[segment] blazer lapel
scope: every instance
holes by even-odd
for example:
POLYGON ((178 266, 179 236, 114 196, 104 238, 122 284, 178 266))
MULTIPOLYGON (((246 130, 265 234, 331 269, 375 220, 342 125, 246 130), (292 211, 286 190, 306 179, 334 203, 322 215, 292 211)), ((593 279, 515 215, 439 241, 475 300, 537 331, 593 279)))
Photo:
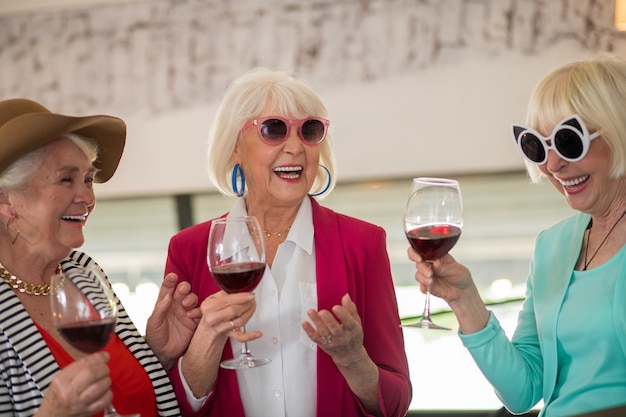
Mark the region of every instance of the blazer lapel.
POLYGON ((535 318, 538 318, 537 327, 538 336, 541 342, 544 359, 544 397, 546 401, 551 398, 557 375, 557 353, 556 346, 557 318, 563 303, 582 245, 582 239, 590 217, 586 215, 575 215, 553 227, 549 232, 540 234, 537 241, 533 272, 535 318))
MULTIPOLYGON (((313 214, 313 221, 315 232, 314 240, 315 246, 318 305, 319 309, 325 309, 330 310, 334 305, 341 304, 341 299, 348 291, 348 279, 341 237, 337 218, 334 212, 321 207, 315 200, 311 199, 313 214)), ((317 355, 318 368, 317 379, 317 416, 334 416, 341 417, 342 403, 344 396, 344 391, 343 377, 328 354, 318 348, 317 355)))

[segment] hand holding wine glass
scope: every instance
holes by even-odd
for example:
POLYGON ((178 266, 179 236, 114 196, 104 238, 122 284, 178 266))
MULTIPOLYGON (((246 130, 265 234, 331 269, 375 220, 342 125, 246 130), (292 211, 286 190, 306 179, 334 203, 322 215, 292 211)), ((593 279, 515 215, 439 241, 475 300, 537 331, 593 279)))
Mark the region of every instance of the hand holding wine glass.
MULTIPOLYGON (((207 255, 207 263, 212 276, 220 288, 228 294, 253 291, 259 283, 265 271, 266 263, 265 244, 259 223, 254 216, 238 217, 217 219, 212 222, 209 237, 207 255)), ((264 365, 270 362, 270 359, 254 357, 250 352, 244 340, 239 358, 224 361, 219 365, 226 369, 246 369, 264 365)), ((245 324, 241 329, 245 333, 245 324)))
MULTIPOLYGON (((441 258, 449 252, 459 239, 463 225, 463 206, 458 182, 450 179, 421 177, 413 179, 412 185, 404 213, 404 231, 413 249, 427 262, 441 258)), ((427 288, 424 310, 421 320, 416 323, 402 326, 442 330, 451 330, 433 323, 431 318, 430 307, 430 289, 427 288)))
MULTIPOLYGON (((117 316, 117 306, 111 289, 106 281, 99 275, 91 271, 84 270, 84 273, 77 274, 77 280, 80 280, 80 288, 63 272, 54 275, 51 279, 51 307, 53 324, 64 339, 75 348, 85 353, 93 353, 101 350, 106 346, 114 332, 117 316)), ((105 417, 140 417, 139 414, 119 415, 111 403, 104 411, 105 417)))

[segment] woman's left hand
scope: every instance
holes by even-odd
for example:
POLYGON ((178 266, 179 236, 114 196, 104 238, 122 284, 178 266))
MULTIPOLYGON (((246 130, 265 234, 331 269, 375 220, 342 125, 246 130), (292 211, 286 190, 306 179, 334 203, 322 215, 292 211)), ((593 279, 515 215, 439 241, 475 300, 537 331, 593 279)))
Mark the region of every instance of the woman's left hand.
POLYGON ((348 294, 342 296, 341 305, 336 305, 332 307, 332 312, 327 310, 316 311, 312 309, 307 312, 312 324, 308 321, 302 322, 302 327, 310 338, 324 351, 329 354, 338 365, 349 366, 351 362, 362 359, 363 349, 363 331, 361 321, 356 306, 348 294))
POLYGON ((379 371, 377 366, 369 356, 363 344, 364 338, 361 321, 355 304, 347 293, 342 297, 341 304, 332 307, 332 312, 327 310, 316 311, 311 309, 307 312, 312 324, 306 321, 302 323, 302 327, 309 337, 325 352, 330 355, 345 379, 352 392, 358 397, 364 408, 374 415, 381 415, 378 394, 379 371))
POLYGON ((178 358, 186 349, 197 326, 202 314, 198 306, 198 296, 191 291, 191 285, 185 281, 178 282, 177 274, 171 273, 166 275, 161 286, 154 310, 147 322, 146 340, 166 370, 170 370, 178 358))

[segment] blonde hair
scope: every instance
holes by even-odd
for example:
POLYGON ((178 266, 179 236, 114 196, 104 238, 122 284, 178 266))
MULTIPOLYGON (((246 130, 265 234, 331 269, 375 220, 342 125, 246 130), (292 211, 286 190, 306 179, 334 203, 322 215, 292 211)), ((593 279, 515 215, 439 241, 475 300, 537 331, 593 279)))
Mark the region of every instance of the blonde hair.
MULTIPOLYGON (((616 55, 606 53, 599 55, 592 59, 572 62, 557 68, 542 79, 533 90, 528 106, 526 122, 529 127, 541 131, 547 131, 566 116, 576 114, 580 116, 590 133, 599 132, 611 149, 610 175, 615 178, 626 173, 626 61, 616 55)), ((539 182, 544 178, 537 165, 526 162, 527 171, 534 182, 539 182)))
MULTIPOLYGON (((233 167, 231 157, 241 134, 243 125, 250 120, 260 116, 263 110, 268 107, 277 108, 285 117, 292 118, 319 117, 328 119, 328 113, 323 102, 311 88, 282 71, 274 71, 263 68, 255 68, 233 81, 227 89, 209 132, 208 169, 211 180, 224 195, 235 196, 231 186, 233 167)), ((327 193, 333 189, 335 182, 335 167, 330 130, 320 146, 320 164, 326 166, 330 172, 331 182, 327 193)), ((323 169, 319 169, 310 193, 316 193, 324 189, 328 181, 328 175, 323 169)))

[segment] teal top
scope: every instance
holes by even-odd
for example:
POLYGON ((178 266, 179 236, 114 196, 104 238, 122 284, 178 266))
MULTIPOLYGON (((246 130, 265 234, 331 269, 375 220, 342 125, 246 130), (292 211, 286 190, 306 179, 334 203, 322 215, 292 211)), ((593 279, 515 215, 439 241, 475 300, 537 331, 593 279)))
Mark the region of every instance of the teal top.
POLYGON ((544 405, 541 415, 545 417, 563 417, 626 404, 626 296, 626 248, 622 248, 610 261, 589 271, 573 271, 581 248, 583 235, 591 217, 585 214, 577 214, 558 223, 538 236, 528 278, 526 296, 514 335, 510 342, 493 314, 484 330, 468 335, 460 334, 461 339, 505 406, 514 413, 525 413, 543 399, 544 405))
POLYGON ((624 246, 610 261, 589 271, 574 271, 557 323, 557 340, 558 372, 553 402, 545 406, 547 415, 562 416, 575 414, 579 410, 592 411, 600 406, 604 408, 620 405, 626 398, 626 357, 621 349, 615 330, 615 319, 611 313, 614 307, 613 293, 617 283, 617 278, 626 253, 624 246), (597 300, 607 300, 602 303, 597 300))

